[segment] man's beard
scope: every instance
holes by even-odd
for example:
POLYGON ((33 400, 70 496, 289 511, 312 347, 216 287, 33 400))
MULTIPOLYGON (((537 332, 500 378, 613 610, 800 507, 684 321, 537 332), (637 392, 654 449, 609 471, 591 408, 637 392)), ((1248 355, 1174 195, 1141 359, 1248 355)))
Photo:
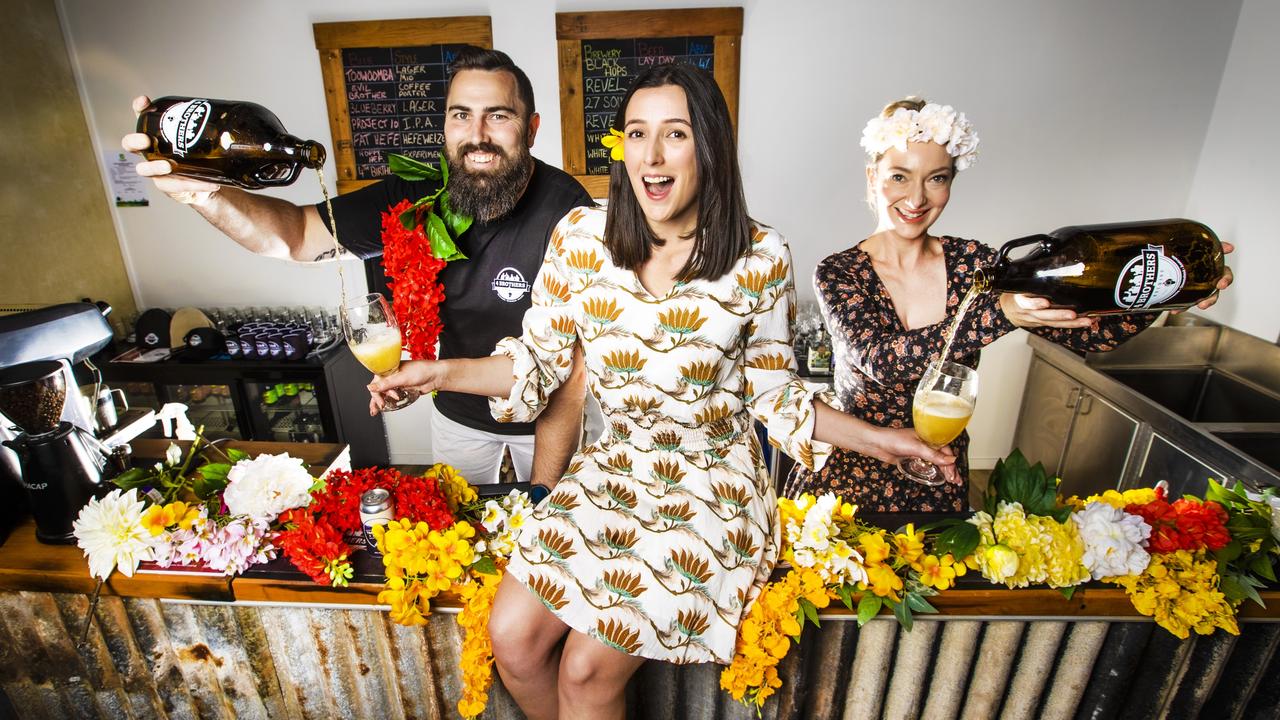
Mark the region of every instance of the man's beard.
POLYGON ((520 143, 513 158, 498 146, 488 142, 476 144, 468 143, 461 145, 455 153, 445 149, 449 167, 448 195, 451 209, 457 213, 469 216, 479 222, 489 222, 506 216, 518 203, 534 168, 533 158, 525 145, 520 143), (477 151, 492 153, 497 167, 491 171, 477 171, 468 168, 465 161, 466 153, 477 151))

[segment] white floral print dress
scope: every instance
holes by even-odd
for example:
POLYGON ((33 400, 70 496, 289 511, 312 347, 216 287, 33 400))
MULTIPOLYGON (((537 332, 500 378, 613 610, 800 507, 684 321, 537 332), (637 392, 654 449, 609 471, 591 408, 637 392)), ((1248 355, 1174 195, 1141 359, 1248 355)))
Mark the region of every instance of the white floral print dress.
POLYGON ((583 345, 589 388, 603 409, 606 431, 600 440, 576 453, 564 478, 522 527, 507 571, 526 586, 567 625, 627 654, 680 663, 731 662, 740 618, 773 571, 780 540, 775 497, 749 415, 765 422, 771 440, 809 469, 820 469, 832 446, 812 440, 815 396, 828 398, 826 386, 805 384, 796 377, 791 339, 794 287, 788 246, 777 231, 756 225, 749 252, 720 280, 677 283, 663 298, 652 297, 632 271, 614 267, 602 242, 606 212, 595 207, 572 210, 555 229, 524 320, 522 338, 505 338, 494 352, 512 358, 516 382, 510 397, 489 399, 495 418, 511 421, 531 421, 570 371, 574 345, 583 345))

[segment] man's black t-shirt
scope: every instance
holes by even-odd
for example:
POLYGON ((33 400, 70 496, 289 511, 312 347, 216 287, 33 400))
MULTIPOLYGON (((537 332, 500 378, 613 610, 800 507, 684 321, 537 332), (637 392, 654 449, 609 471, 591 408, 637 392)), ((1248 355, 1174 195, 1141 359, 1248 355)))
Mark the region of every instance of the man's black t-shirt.
MULTIPOLYGON (((531 287, 541 266, 553 228, 571 208, 592 204, 591 198, 578 182, 562 171, 535 159, 535 171, 525 192, 511 214, 490 223, 476 223, 458 239, 458 247, 468 259, 450 262, 439 274, 446 293, 441 313, 440 359, 488 357, 501 338, 521 335, 523 314, 531 305, 531 287)), ((406 181, 395 176, 332 200, 340 244, 362 259, 382 254, 381 214, 403 199, 415 200, 436 191, 439 183, 406 181)), ((524 435, 533 433, 532 423, 498 423, 490 414, 487 397, 439 391, 434 404, 444 416, 467 427, 505 435, 524 435)), ((330 221, 323 202, 315 205, 327 227, 330 221)))

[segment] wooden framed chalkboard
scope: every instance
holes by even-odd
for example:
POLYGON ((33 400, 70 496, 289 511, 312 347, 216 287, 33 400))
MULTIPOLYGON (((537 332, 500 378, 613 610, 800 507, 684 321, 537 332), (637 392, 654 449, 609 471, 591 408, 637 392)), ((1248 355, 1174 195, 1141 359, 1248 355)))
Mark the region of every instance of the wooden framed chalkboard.
POLYGON ((561 119, 564 169, 582 183, 593 197, 607 197, 610 158, 599 140, 607 134, 615 113, 634 76, 647 65, 684 61, 711 71, 726 99, 736 134, 739 78, 739 65, 743 12, 739 7, 672 10, 556 13, 561 99, 561 119))
POLYGON ((367 185, 388 174, 387 154, 400 153, 435 164, 442 146, 447 65, 463 45, 492 48, 492 31, 489 17, 480 16, 314 24, 313 29, 321 64, 333 141, 332 154, 336 162, 339 194, 367 185))

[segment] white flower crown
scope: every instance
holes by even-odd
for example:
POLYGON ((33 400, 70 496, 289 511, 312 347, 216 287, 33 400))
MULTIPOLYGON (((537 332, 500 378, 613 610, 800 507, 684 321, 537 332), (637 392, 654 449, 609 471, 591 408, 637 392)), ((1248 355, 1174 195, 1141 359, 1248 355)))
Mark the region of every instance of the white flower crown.
POLYGON ((934 142, 944 146, 949 154, 954 158, 957 171, 965 170, 976 161, 979 139, 965 115, 956 111, 950 106, 928 103, 918 111, 902 107, 896 109, 888 118, 878 115, 868 121, 863 131, 860 144, 873 159, 893 147, 905 152, 908 142, 934 142))

